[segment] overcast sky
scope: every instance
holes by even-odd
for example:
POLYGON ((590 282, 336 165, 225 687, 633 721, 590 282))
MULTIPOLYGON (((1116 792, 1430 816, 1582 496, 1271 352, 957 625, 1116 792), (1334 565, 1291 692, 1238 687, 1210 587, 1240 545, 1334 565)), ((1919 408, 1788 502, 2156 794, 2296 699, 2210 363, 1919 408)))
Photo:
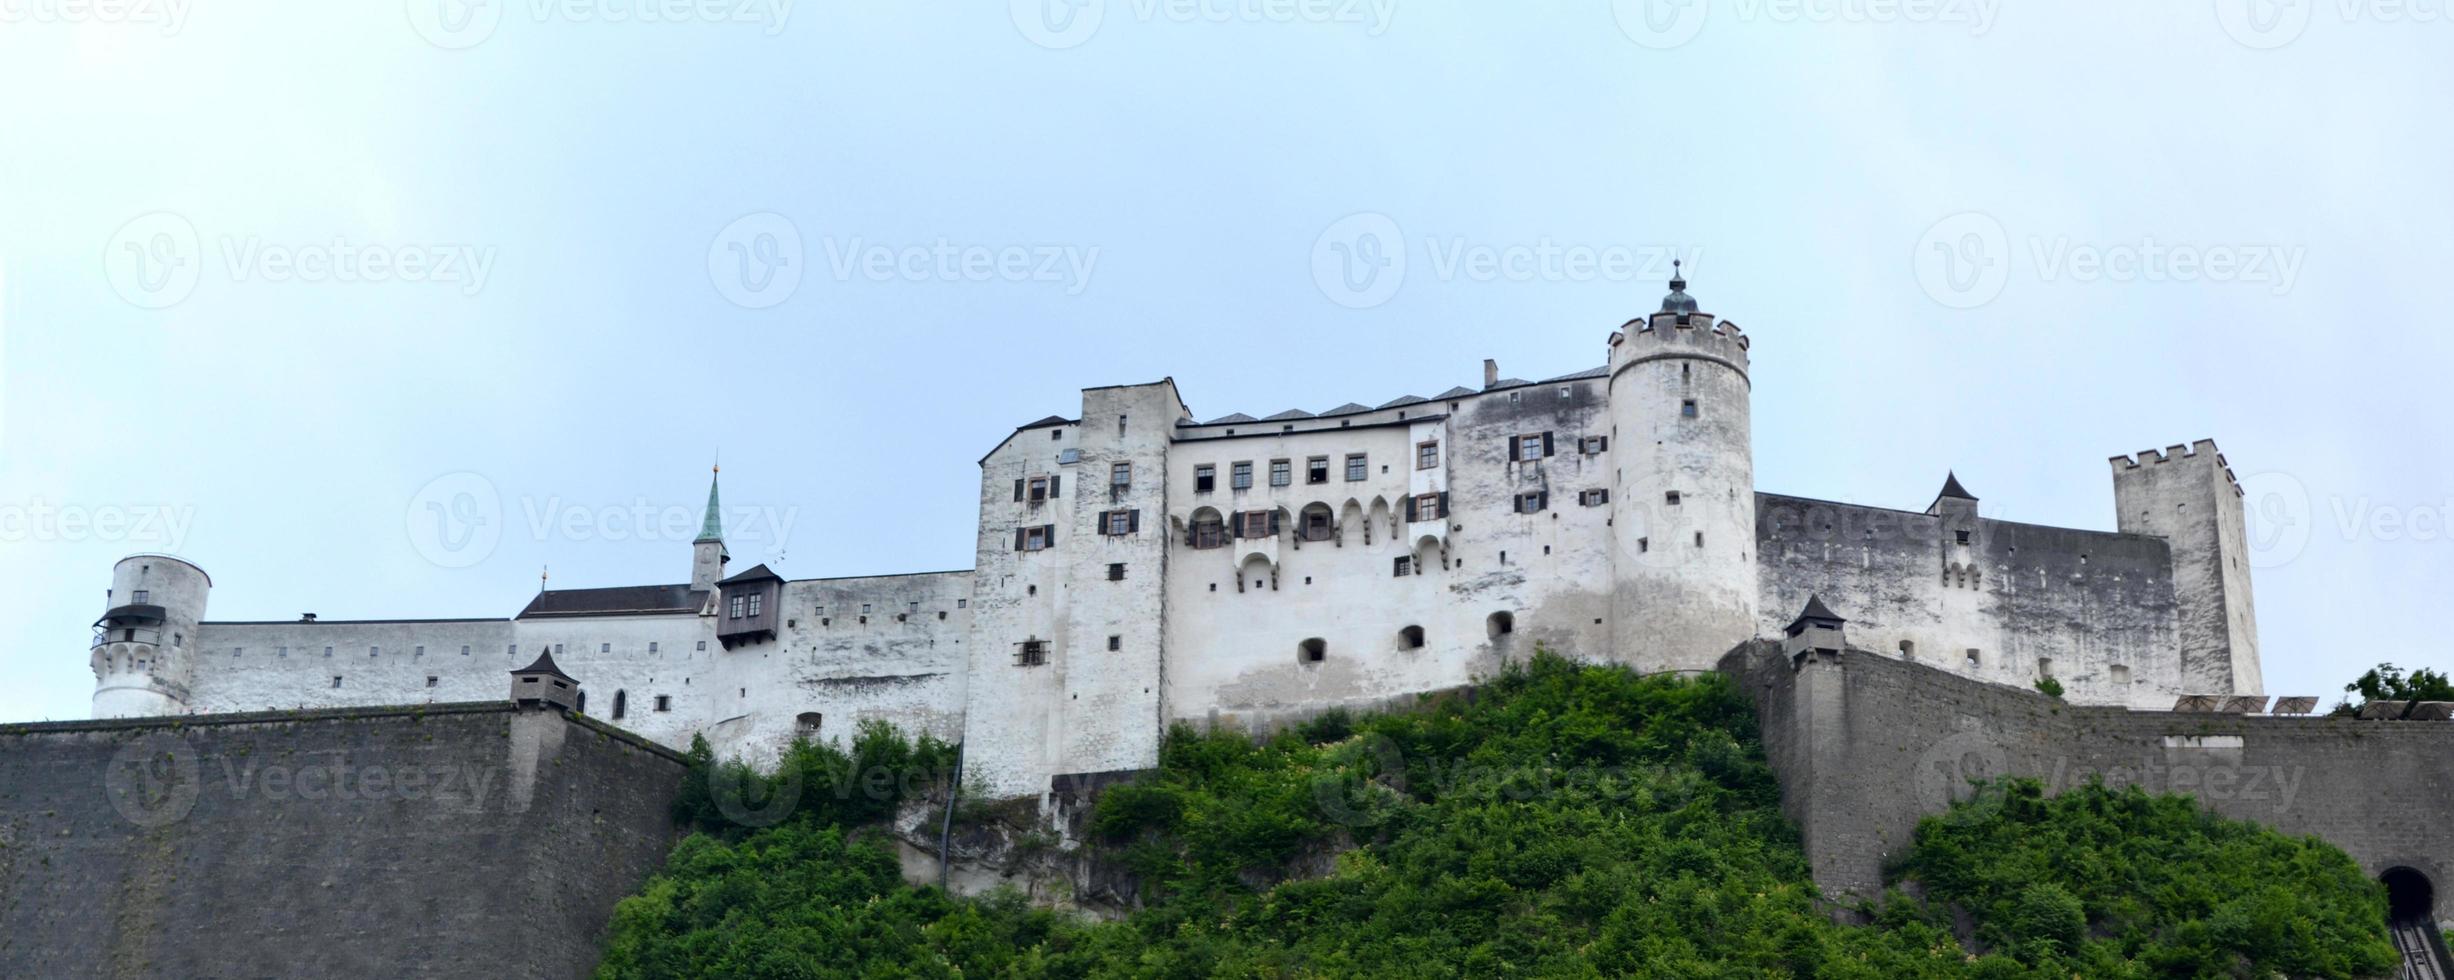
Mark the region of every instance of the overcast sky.
POLYGON ((1529 379, 1600 365, 1610 329, 1658 303, 1671 256, 1688 259, 1695 296, 1753 336, 1756 474, 1762 490, 1921 509, 1953 468, 1994 518, 2112 529, 2109 455, 2215 437, 2250 487, 2268 693, 2332 695, 2371 662, 2454 666, 2434 627, 2454 582, 2445 379, 2453 23, 2356 0, 2035 3, 1728 0, 1574 5, 1112 0, 944 4, 619 0, 367 3, 135 0, 132 8, 18 0, 0 10, 0 721, 86 716, 88 632, 121 554, 176 551, 213 574, 210 619, 509 616, 538 588, 683 581, 712 457, 721 451, 737 566, 768 560, 794 578, 970 567, 980 458, 1019 423, 1079 410, 1078 388, 1174 377, 1198 416, 1325 408, 1479 383, 1482 357, 1529 379))

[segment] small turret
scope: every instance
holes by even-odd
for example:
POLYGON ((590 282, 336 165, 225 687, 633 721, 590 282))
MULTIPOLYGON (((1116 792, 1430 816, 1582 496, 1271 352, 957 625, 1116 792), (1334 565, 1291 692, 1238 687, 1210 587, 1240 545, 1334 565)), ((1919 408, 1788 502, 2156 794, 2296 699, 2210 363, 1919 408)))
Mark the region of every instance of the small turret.
POLYGON ((510 699, 517 705, 527 707, 555 707, 568 711, 579 711, 580 682, 559 670, 548 652, 542 654, 528 666, 512 671, 510 699))
POLYGON ((712 591, 725 576, 724 569, 729 557, 724 544, 718 482, 720 467, 711 469, 711 482, 701 530, 693 543, 693 562, 691 588, 700 591, 712 591))
POLYGON ((1798 617, 1784 630, 1783 651, 1791 660, 1794 668, 1809 656, 1838 659, 1846 648, 1844 632, 1845 620, 1821 602, 1819 594, 1811 595, 1798 617))
POLYGON ((122 559, 115 567, 108 609, 96 622, 88 660, 97 680, 91 711, 94 718, 137 717, 185 713, 193 668, 192 650, 211 586, 209 576, 194 564, 165 554, 138 554, 122 559))

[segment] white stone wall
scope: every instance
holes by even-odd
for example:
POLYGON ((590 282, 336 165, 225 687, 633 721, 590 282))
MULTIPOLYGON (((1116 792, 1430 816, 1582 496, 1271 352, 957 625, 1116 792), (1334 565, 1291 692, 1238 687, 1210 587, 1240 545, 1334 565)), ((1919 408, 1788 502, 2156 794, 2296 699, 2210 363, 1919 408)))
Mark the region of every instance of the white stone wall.
POLYGON ((1616 486, 1613 510, 1615 656, 1646 670, 1709 671, 1732 645, 1749 638, 1758 618, 1748 343, 1735 327, 1700 313, 1683 318, 1666 312, 1629 326, 1612 343, 1610 392, 1616 486))
POLYGON ((2142 453, 2135 457, 2114 457, 2112 461, 2119 526, 2123 531, 2160 536, 2172 542, 2174 587, 2180 606, 2178 634, 2184 684, 2193 693, 2259 693, 2263 691, 2242 493, 2229 466, 2211 439, 2142 453))

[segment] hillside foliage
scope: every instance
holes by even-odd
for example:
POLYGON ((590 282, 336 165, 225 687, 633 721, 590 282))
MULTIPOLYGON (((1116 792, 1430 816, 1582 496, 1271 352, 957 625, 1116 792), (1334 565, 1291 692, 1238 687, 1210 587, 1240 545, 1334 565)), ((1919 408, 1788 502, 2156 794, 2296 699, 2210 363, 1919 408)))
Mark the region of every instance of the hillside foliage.
POLYGON ((1894 892, 1866 926, 1838 926, 1818 895, 1760 749, 1750 708, 1724 678, 1648 677, 1539 655, 1468 696, 1434 698, 1415 711, 1328 717, 1264 741, 1179 728, 1165 740, 1159 772, 1101 797, 1085 844, 1136 872, 1147 907, 1107 924, 1031 908, 1011 894, 969 900, 903 884, 890 846, 860 826, 884 817, 942 765, 945 746, 867 728, 848 750, 798 745, 777 777, 719 769, 700 754, 700 777, 747 793, 693 793, 684 814, 709 828, 678 846, 666 870, 618 908, 599 978, 1411 976, 1936 977, 2373 977, 2392 968, 2382 894, 2340 850, 2202 813, 2191 800, 2088 787, 2047 800, 2035 783, 2003 783, 1921 826, 1905 871, 1919 881, 1922 899, 1894 892), (752 830, 728 819, 793 781, 819 803, 752 830), (908 777, 878 798, 857 799, 872 770, 908 777), (1975 921, 1969 947, 1953 936, 1953 909, 1975 921))

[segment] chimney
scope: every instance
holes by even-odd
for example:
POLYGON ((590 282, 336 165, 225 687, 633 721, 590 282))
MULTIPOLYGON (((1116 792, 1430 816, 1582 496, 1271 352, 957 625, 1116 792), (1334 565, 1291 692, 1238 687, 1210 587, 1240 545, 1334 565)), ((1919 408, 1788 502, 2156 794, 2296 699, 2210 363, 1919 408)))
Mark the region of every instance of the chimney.
POLYGON ((299 621, 303 623, 310 623, 317 621, 317 615, 312 612, 302 613, 299 621))
POLYGON ((1486 358, 1483 362, 1484 389, 1495 387, 1499 379, 1498 369, 1495 359, 1486 358))

